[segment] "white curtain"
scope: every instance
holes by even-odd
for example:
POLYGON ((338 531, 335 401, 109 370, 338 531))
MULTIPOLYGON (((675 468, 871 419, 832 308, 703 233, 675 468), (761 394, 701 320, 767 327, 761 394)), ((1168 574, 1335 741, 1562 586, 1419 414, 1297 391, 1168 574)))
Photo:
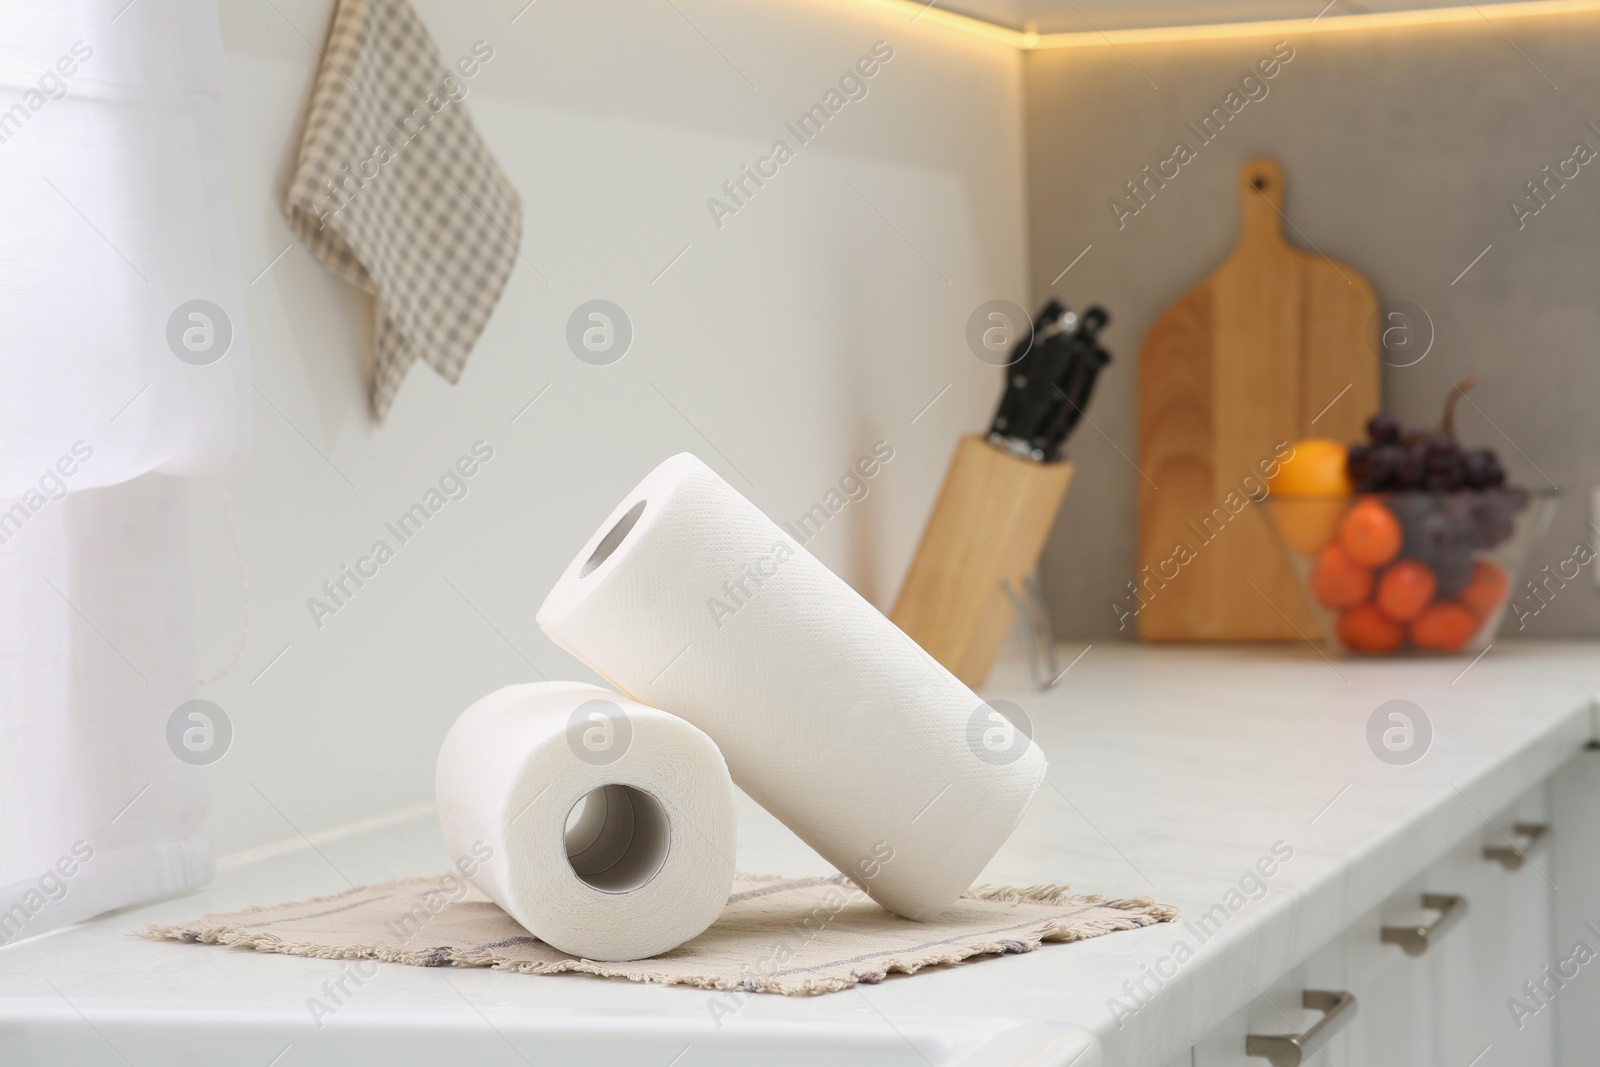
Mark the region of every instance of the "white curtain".
POLYGON ((181 891, 209 878, 210 858, 202 836, 206 772, 175 755, 167 740, 168 718, 197 691, 182 478, 220 469, 244 453, 250 437, 251 386, 222 127, 223 63, 213 0, 3 0, 0 4, 0 945, 128 903, 181 891))

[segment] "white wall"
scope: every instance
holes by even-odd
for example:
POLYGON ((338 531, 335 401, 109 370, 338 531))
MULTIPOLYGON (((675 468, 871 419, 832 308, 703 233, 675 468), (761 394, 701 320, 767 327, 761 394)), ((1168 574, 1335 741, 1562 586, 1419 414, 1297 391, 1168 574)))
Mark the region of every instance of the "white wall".
POLYGON ((976 361, 962 341, 967 316, 982 300, 1026 298, 1020 56, 841 0, 744 5, 728 0, 540 0, 515 19, 525 0, 467 4, 416 0, 447 61, 484 39, 496 56, 470 85, 469 110, 525 201, 524 257, 457 387, 417 364, 383 428, 371 423, 364 391, 369 302, 324 270, 289 235, 279 205, 332 0, 221 0, 229 68, 229 154, 254 356, 256 445, 244 467, 198 487, 191 511, 204 677, 224 669, 238 648, 247 599, 250 623, 237 662, 200 694, 224 707, 235 727, 232 749, 214 768, 213 843, 224 853, 430 800, 436 747, 457 712, 493 687, 537 677, 591 677, 538 631, 533 612, 559 571, 620 496, 662 457, 691 449, 781 522, 813 504, 879 437, 897 453, 863 502, 849 505, 810 547, 881 607, 889 606, 958 434, 982 428, 998 390, 995 370, 976 361), (704 203, 881 38, 896 50, 861 101, 852 103, 720 232, 704 203), (368 547, 477 440, 495 448, 464 499, 450 504, 335 616, 315 627, 306 600, 368 547), (565 320, 578 303, 600 296, 622 305, 634 323, 635 343, 619 364, 589 367, 565 348, 565 320))

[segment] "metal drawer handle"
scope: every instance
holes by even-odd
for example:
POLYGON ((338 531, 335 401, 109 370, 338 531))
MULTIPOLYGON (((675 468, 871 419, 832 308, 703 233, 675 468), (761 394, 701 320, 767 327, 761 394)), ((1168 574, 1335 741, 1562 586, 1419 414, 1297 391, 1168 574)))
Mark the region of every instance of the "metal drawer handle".
POLYGON ((1325 1038, 1332 1036, 1355 1016, 1357 1009, 1356 997, 1348 992, 1305 990, 1302 996, 1303 1006, 1308 1010, 1320 1011, 1325 1013, 1319 1021, 1304 1033, 1285 1035, 1248 1035, 1246 1039, 1246 1056, 1266 1058, 1273 1067, 1301 1067, 1305 1050, 1325 1038))
POLYGON ((1483 855, 1486 860, 1499 863, 1508 871, 1520 870, 1526 863, 1526 853, 1532 850, 1550 829, 1549 824, 1524 822, 1516 822, 1513 827, 1513 834, 1524 839, 1524 843, 1520 845, 1504 845, 1484 846, 1483 855))
POLYGON ((1442 913, 1435 921, 1425 926, 1399 927, 1383 927, 1381 931, 1381 943, 1398 945, 1407 955, 1415 957, 1421 956, 1427 952, 1432 942, 1461 920, 1468 912, 1468 902, 1463 896, 1448 894, 1422 894, 1422 907, 1442 913))

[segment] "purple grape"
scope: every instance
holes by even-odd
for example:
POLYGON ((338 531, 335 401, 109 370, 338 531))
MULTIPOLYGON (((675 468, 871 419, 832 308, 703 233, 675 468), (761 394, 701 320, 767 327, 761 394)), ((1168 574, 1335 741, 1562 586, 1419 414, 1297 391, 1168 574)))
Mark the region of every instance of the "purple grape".
POLYGON ((1383 414, 1378 414, 1369 419, 1366 426, 1367 434, 1374 444, 1399 443, 1401 434, 1401 427, 1393 417, 1383 414))
POLYGON ((1394 493, 1385 497, 1385 503, 1401 524, 1404 529, 1409 530, 1422 520, 1431 515, 1437 510, 1435 502, 1432 498, 1424 494, 1406 493, 1394 493))
POLYGON ((1487 489, 1481 492, 1475 508, 1475 545, 1481 549, 1491 549, 1508 540, 1514 532, 1514 514, 1520 507, 1516 500, 1523 495, 1520 490, 1487 489))
POLYGON ((1477 545, 1481 548, 1492 547, 1491 532, 1497 523, 1502 511, 1500 503, 1492 493, 1473 494, 1477 498, 1474 502, 1472 515, 1477 545))
POLYGON ((1461 488, 1461 479, 1458 473, 1452 469, 1433 470, 1428 473, 1425 479, 1424 486, 1427 490, 1437 492, 1450 492, 1461 488))
POLYGON ((1405 456, 1405 448, 1394 441, 1373 446, 1367 454, 1372 467, 1372 478, 1375 489, 1391 489, 1399 487, 1397 477, 1399 468, 1405 456))
POLYGON ((1403 542, 1402 555, 1425 561, 1430 560, 1438 533, 1436 528, 1439 517, 1436 511, 1433 498, 1427 494, 1404 492, 1391 494, 1385 500, 1401 525, 1403 542))
POLYGON ((1430 468, 1437 469, 1453 465, 1459 455, 1459 448, 1453 436, 1443 432, 1437 432, 1427 437, 1424 442, 1424 453, 1430 468))
POLYGON ((1449 547, 1451 540, 1451 524, 1442 513, 1435 512, 1422 517, 1417 524, 1417 546, 1420 555, 1426 563, 1437 561, 1442 553, 1449 547))
POLYGON ((1417 443, 1406 447, 1402 458, 1396 468, 1394 476, 1397 488, 1403 490, 1423 488, 1427 470, 1424 446, 1417 443))
POLYGON ((1493 449, 1465 449, 1454 435, 1453 416, 1456 399, 1473 383, 1469 379, 1453 391, 1438 429, 1406 430, 1393 416, 1378 414, 1365 424, 1369 442, 1350 445, 1346 467, 1357 493, 1381 493, 1401 523, 1405 553, 1434 567, 1445 595, 1455 593, 1470 580, 1474 552, 1495 548, 1514 535, 1516 513, 1529 504, 1525 491, 1505 488, 1506 473, 1493 449))
POLYGON ((1374 467, 1368 445, 1356 444, 1348 449, 1346 466, 1348 475, 1356 485, 1357 491, 1366 492, 1371 490, 1374 479, 1374 467))
POLYGON ((1493 454, 1485 450, 1476 450, 1466 454, 1463 463, 1463 479, 1466 486, 1472 489, 1480 489, 1488 487, 1490 474, 1494 461, 1493 454))
POLYGON ((1440 511, 1454 524, 1465 525, 1475 521, 1478 509, 1478 503, 1475 494, 1457 492, 1443 498, 1439 504, 1440 511))

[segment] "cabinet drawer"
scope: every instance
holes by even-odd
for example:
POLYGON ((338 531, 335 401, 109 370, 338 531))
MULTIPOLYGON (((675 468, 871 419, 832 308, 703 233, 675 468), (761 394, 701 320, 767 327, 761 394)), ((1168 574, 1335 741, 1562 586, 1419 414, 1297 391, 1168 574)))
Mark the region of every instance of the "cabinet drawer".
POLYGON ((1457 934, 1442 941, 1428 969, 1436 993, 1435 1064, 1446 1065, 1477 1062, 1477 1067, 1548 1067, 1554 1063, 1554 1011, 1519 1018, 1510 1009, 1510 999, 1523 997, 1523 982, 1539 979, 1541 968, 1552 961, 1552 897, 1547 848, 1516 832, 1519 827, 1549 827, 1548 790, 1543 786, 1495 816, 1477 839, 1454 851, 1429 873, 1428 887, 1462 886, 1473 910, 1457 934))
MULTIPOLYGON (((1353 1018, 1303 1059, 1327 1067, 1549 1067, 1556 1063, 1557 1010, 1543 1010, 1518 1018, 1509 1008, 1510 998, 1524 996, 1524 982, 1538 982, 1555 959, 1551 842, 1560 838, 1559 830, 1540 831, 1556 819, 1548 782, 1495 816, 1306 962, 1259 994, 1192 1050, 1192 1067, 1264 1067, 1268 1059, 1246 1055, 1248 1035, 1281 1035, 1307 1031, 1321 1016, 1303 1006, 1304 990, 1347 991, 1357 999, 1353 1018)), ((1594 786, 1600 800, 1600 758, 1596 758, 1594 786)), ((1600 980, 1596 981, 1595 1007, 1600 1009, 1600 980)))
MULTIPOLYGON (((1561 891, 1553 893, 1552 948, 1548 958, 1537 962, 1536 969, 1518 980, 1519 994, 1529 1003, 1519 984, 1525 980, 1539 981, 1545 962, 1556 966, 1572 958, 1579 943, 1600 954, 1600 829, 1600 751, 1588 750, 1579 754, 1553 775, 1551 791, 1551 828, 1543 870, 1561 891)), ((1575 980, 1558 989, 1549 1006, 1540 1008, 1528 1025, 1553 1017, 1559 1061, 1564 1067, 1591 1067, 1600 1048, 1600 958, 1583 965, 1575 980)))
POLYGON ((1426 966, 1397 946, 1383 943, 1382 932, 1386 926, 1410 925, 1427 921, 1427 914, 1419 906, 1425 883, 1419 878, 1408 884, 1385 905, 1368 913, 1349 928, 1342 939, 1351 990, 1356 993, 1362 1008, 1348 1029, 1347 1046, 1351 1064, 1360 1067, 1432 1067, 1434 993, 1426 966))
MULTIPOLYGON (((1340 992, 1347 990, 1343 944, 1338 941, 1318 952, 1279 981, 1255 994, 1251 1002, 1193 1048, 1193 1067, 1266 1067, 1268 1059, 1246 1055, 1248 1035, 1286 1035, 1306 1032, 1323 1018, 1323 1012, 1305 1009, 1303 1001, 1305 990, 1340 992)), ((1361 1063, 1348 1058, 1342 1025, 1333 1035, 1305 1052, 1304 1063, 1332 1067, 1345 1067, 1361 1063)))
MULTIPOLYGON (((1544 869, 1549 864, 1544 851, 1514 829, 1549 826, 1548 786, 1541 786, 1487 822, 1481 831, 1460 842, 1423 874, 1353 926, 1344 937, 1351 985, 1363 1003, 1363 1013, 1352 1025, 1349 1039, 1352 1062, 1367 1067, 1548 1067, 1555 1063, 1554 1011, 1518 1026, 1507 1001, 1550 960, 1552 889, 1544 869), (1412 938, 1410 955, 1401 944, 1386 943, 1384 930, 1417 930, 1437 923, 1443 913, 1435 906, 1456 898, 1465 902, 1466 912, 1456 923, 1426 939, 1426 948, 1412 938), (1526 853, 1506 855, 1510 846, 1525 846, 1526 853)), ((1406 940, 1396 932, 1388 941, 1406 940)))

